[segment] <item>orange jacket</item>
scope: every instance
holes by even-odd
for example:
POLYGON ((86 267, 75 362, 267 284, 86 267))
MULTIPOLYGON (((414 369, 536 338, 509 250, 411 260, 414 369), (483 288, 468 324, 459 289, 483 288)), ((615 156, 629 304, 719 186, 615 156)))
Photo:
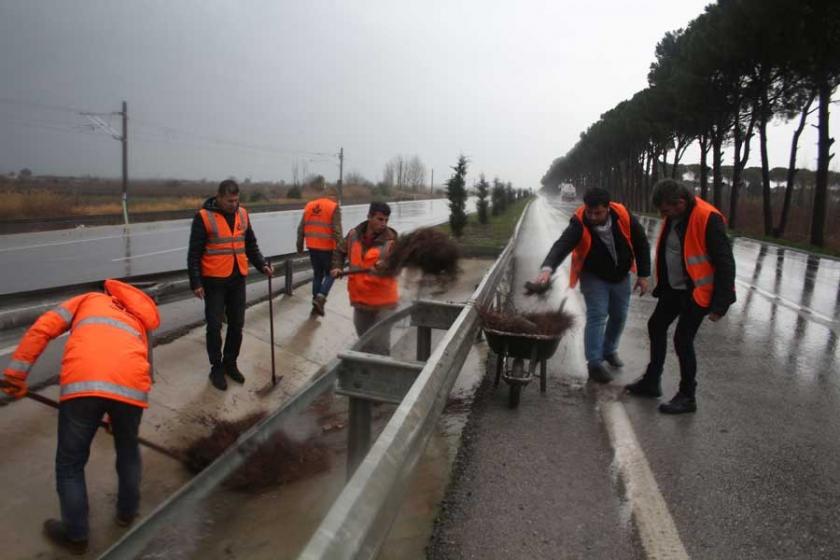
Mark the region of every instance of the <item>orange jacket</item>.
POLYGON ((333 232, 333 216, 339 203, 325 197, 310 201, 306 204, 303 215, 303 233, 307 249, 326 250, 335 250, 336 242, 333 232))
POLYGON ((207 233, 207 241, 201 261, 201 276, 226 278, 232 273, 234 264, 237 265, 242 276, 248 276, 248 262, 245 245, 245 238, 249 222, 247 211, 240 206, 236 213, 233 232, 231 231, 225 218, 221 213, 209 211, 203 207, 199 212, 207 233))
MULTIPOLYGON (((686 271, 692 282, 693 286, 692 297, 697 304, 702 307, 710 307, 714 291, 714 277, 715 269, 710 261, 706 245, 706 232, 709 219, 712 214, 717 214, 726 222, 725 217, 715 207, 699 197, 695 197, 695 205, 690 214, 688 219, 683 247, 683 255, 686 271)), ((658 237, 656 256, 658 260, 659 253, 665 240, 666 223, 664 221, 658 237)), ((656 268, 658 284, 658 262, 656 268)))
MULTIPOLYGON (((348 276, 348 288, 351 304, 356 307, 372 308, 374 309, 395 307, 399 301, 399 294, 397 278, 371 272, 352 274, 348 276)), ((347 252, 351 271, 373 268, 377 262, 386 258, 395 240, 396 234, 391 229, 385 231, 390 235, 379 235, 375 241, 376 245, 365 247, 356 227, 347 236, 347 252)))
MULTIPOLYGON (((592 237, 590 232, 584 221, 585 205, 581 205, 575 212, 575 216, 582 225, 582 234, 580 240, 572 253, 572 261, 570 269, 570 280, 569 285, 571 289, 576 286, 584 266, 584 263, 592 245, 592 237)), ((610 202, 610 209, 617 213, 619 230, 627 241, 630 248, 631 252, 635 253, 631 237, 631 221, 629 212, 622 204, 614 202, 610 202)), ((635 256, 631 260, 631 269, 635 274, 636 268, 635 256)))
POLYGON ((70 329, 70 334, 64 350, 60 375, 60 401, 81 397, 102 397, 145 408, 148 404, 148 392, 151 386, 147 331, 156 329, 160 322, 157 306, 150 297, 137 288, 115 280, 105 280, 105 293, 93 292, 74 297, 42 315, 26 332, 5 371, 4 376, 25 381, 31 368, 50 341, 70 329))

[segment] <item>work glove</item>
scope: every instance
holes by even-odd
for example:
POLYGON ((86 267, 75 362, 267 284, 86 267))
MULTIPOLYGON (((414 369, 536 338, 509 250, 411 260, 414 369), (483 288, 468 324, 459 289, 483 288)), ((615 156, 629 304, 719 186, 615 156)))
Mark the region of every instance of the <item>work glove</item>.
POLYGON ((0 388, 4 393, 13 398, 18 399, 25 397, 28 391, 27 381, 11 376, 7 373, 5 375, 5 379, 0 380, 0 388))

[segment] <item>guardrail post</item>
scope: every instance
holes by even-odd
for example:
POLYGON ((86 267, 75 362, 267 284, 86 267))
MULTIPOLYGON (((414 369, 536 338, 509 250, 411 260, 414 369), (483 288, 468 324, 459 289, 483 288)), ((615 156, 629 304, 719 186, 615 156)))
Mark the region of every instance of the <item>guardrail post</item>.
POLYGON ((350 479, 369 450, 371 443, 371 428, 372 418, 371 401, 365 399, 349 397, 349 417, 348 448, 347 471, 347 480, 350 479))
POLYGON ((293 292, 293 272, 294 272, 292 259, 287 258, 284 262, 284 268, 285 280, 284 293, 289 296, 291 296, 293 292))
POLYGON ((431 327, 423 326, 417 326, 417 342, 416 355, 418 361, 427 361, 431 355, 432 343, 432 332, 431 327))

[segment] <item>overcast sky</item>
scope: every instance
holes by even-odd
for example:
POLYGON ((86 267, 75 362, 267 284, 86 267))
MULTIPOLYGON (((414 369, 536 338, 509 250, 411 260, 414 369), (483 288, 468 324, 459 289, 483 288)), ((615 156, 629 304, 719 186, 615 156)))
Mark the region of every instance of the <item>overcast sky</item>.
MULTIPOLYGON (((418 155, 442 183, 460 152, 471 160, 469 182, 480 172, 512 181, 517 187, 536 187, 552 159, 569 151, 582 131, 608 109, 646 86, 646 76, 656 45, 666 31, 682 27, 703 10, 706 0, 493 1, 487 0, 364 1, 216 0, 117 1, 113 0, 0 0, 0 172, 30 167, 34 173, 115 176, 120 174, 120 143, 103 133, 84 129, 89 121, 77 111, 112 112, 129 102, 130 176, 222 179, 230 175, 257 180, 289 180, 295 160, 334 181, 339 172, 335 152, 345 147, 345 172, 356 171, 377 182, 386 161, 397 154, 418 155)), ((776 128, 771 139, 771 165, 787 165, 790 132, 776 128)), ((816 134, 810 130, 802 137, 800 166, 815 167, 816 134)), ((685 161, 697 161, 696 149, 689 151, 685 161)), ((118 131, 119 119, 105 116, 118 131)), ((758 166, 757 148, 749 163, 758 166)))

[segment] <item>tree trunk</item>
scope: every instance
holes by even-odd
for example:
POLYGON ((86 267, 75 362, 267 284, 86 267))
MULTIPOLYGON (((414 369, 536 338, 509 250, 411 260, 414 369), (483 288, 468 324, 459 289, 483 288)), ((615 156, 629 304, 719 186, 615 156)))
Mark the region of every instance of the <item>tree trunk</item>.
POLYGON ((824 78, 819 85, 818 152, 818 157, 810 237, 810 243, 821 248, 824 244, 824 239, 827 204, 827 190, 829 162, 832 157, 830 153, 830 148, 834 141, 829 135, 829 105, 831 101, 832 88, 824 78))
POLYGON ((728 217, 729 225, 732 229, 737 228, 737 210, 740 191, 743 181, 743 170, 749 157, 750 147, 750 143, 756 118, 756 112, 754 109, 751 113, 750 121, 747 128, 743 131, 740 127, 740 122, 736 119, 734 130, 734 149, 732 182, 730 196, 730 213, 728 217))
POLYGON ((778 227, 774 230, 773 235, 777 238, 783 237, 786 228, 792 197, 795 179, 797 171, 796 164, 799 138, 804 129, 809 111, 815 97, 812 93, 802 111, 798 126, 793 135, 791 144, 789 164, 786 177, 786 185, 780 219, 778 227))
POLYGON ((708 201, 708 183, 707 160, 707 154, 709 147, 708 139, 706 134, 702 134, 699 139, 700 147, 700 175, 699 179, 701 191, 701 198, 708 201))
POLYGON ((713 163, 712 167, 713 173, 713 204, 719 211, 722 207, 722 151, 723 133, 719 129, 712 132, 712 139, 713 163))
POLYGON ((765 235, 770 235, 772 231, 772 224, 773 220, 771 202, 771 193, 768 156, 767 151, 767 104, 766 93, 762 92, 762 105, 759 120, 760 153, 761 163, 762 189, 764 232, 765 235))

